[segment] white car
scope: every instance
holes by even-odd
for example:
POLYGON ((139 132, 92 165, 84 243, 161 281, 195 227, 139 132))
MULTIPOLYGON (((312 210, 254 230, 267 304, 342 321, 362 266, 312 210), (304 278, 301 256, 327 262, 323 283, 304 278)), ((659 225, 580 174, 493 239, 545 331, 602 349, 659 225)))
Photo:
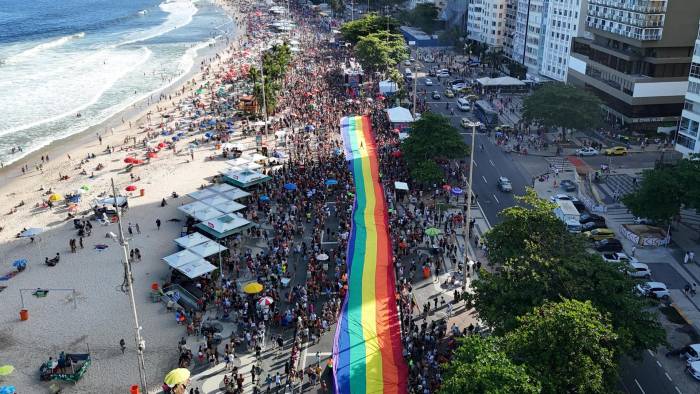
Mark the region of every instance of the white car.
POLYGON ((638 263, 639 261, 635 258, 629 256, 625 253, 620 252, 616 253, 602 253, 602 257, 605 262, 612 263, 638 263))
POLYGON ((570 196, 566 194, 560 193, 561 194, 557 194, 550 197, 550 201, 555 202, 559 200, 571 201, 574 202, 579 200, 575 197, 570 196))
POLYGON ((689 361, 700 361, 700 344, 691 344, 687 346, 685 346, 682 350, 681 357, 682 357, 689 361))
POLYGON ((405 60, 404 64, 407 66, 410 66, 411 64, 411 60, 405 60))
POLYGON ((636 289, 639 294, 644 296, 653 297, 659 299, 666 299, 670 297, 670 292, 665 284, 661 282, 646 282, 637 285, 636 289))
POLYGON ((629 262, 628 275, 635 278, 645 278, 649 279, 651 276, 651 271, 647 265, 643 263, 635 262, 629 262))
POLYGON ((695 379, 700 380, 700 361, 689 361, 691 360, 687 361, 686 369, 695 379))
POLYGON ((424 84, 427 86, 433 86, 433 81, 431 79, 427 78, 424 80, 424 84))
POLYGON ((579 156, 595 156, 599 154, 599 151, 591 147, 583 147, 585 148, 577 149, 576 151, 576 155, 579 156))

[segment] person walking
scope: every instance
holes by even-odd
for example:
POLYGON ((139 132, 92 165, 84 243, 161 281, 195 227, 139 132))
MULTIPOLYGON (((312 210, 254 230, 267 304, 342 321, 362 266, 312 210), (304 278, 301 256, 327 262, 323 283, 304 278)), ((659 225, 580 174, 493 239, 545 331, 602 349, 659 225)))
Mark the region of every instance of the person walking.
POLYGON ((138 223, 135 223, 135 226, 137 234, 141 234, 140 227, 138 223))
POLYGON ((126 345, 124 338, 120 339, 119 344, 123 355, 125 353, 126 345))
POLYGON ((156 222, 157 229, 159 232, 161 225, 161 220, 158 218, 157 217, 156 222))

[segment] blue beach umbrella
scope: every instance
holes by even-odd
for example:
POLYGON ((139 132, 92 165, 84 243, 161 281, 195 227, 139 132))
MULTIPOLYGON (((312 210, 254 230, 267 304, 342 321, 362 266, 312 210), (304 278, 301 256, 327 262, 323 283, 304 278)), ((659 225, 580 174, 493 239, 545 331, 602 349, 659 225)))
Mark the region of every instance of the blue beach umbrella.
POLYGON ((18 268, 26 267, 27 263, 27 259, 18 259, 13 262, 13 267, 18 268))
POLYGON ((337 180, 333 179, 328 179, 325 181, 325 185, 328 186, 336 185, 338 182, 337 180))
POLYGON ((0 389, 0 394, 15 394, 16 392, 15 386, 1 386, 0 389))
POLYGON ((217 121, 216 123, 216 120, 213 120, 213 119, 209 121, 209 125, 216 125, 217 121))
POLYGON ((260 201, 262 202, 266 202, 270 201, 270 200, 269 196, 265 195, 261 195, 259 198, 260 201))
POLYGON ((173 141, 178 141, 179 139, 179 137, 177 136, 173 136, 171 137, 173 141))
POLYGON ((204 134, 205 137, 209 139, 210 138, 214 135, 213 134, 209 132, 208 132, 204 134))
POLYGON ((295 190, 297 189, 297 185, 294 183, 286 183, 284 186, 285 189, 290 191, 295 190))
POLYGON ((451 189, 451 193, 455 195, 461 195, 463 192, 464 191, 460 188, 458 187, 454 187, 451 189))

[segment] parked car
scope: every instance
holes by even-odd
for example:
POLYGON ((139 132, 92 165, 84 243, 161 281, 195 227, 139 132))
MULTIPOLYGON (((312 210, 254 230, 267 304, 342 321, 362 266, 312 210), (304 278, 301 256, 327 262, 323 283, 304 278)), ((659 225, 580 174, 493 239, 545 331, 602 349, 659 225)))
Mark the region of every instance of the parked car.
POLYGON ((652 219, 637 217, 636 216, 633 220, 634 224, 651 225, 655 225, 655 223, 652 219))
POLYGON ((575 183, 573 181, 566 179, 568 180, 562 180, 560 184, 561 188, 565 191, 568 192, 572 192, 576 191, 577 187, 575 183))
POLYGON ((696 380, 700 380, 700 361, 689 361, 691 360, 687 361, 686 369, 696 380))
POLYGON ((590 231, 584 232, 583 235, 588 239, 594 241, 599 241, 605 239, 614 238, 615 236, 614 231, 608 228, 598 228, 590 231))
POLYGON ((620 146, 614 146, 616 147, 609 148, 604 150, 605 155, 612 156, 623 156, 627 154, 628 152, 626 147, 620 146))
POLYGON ((594 214, 586 212, 581 214, 580 219, 580 223, 584 224, 590 221, 600 221, 600 220, 604 221, 606 219, 605 218, 599 215, 594 214))
POLYGON ((668 299, 670 295, 670 292, 665 284, 661 282, 653 282, 649 282, 641 283, 636 286, 636 290, 640 295, 660 299, 668 299))
POLYGON ((512 185, 510 181, 507 177, 499 177, 497 184, 498 188, 503 192, 511 192, 512 190, 512 185))
POLYGON ((579 200, 575 197, 567 195, 567 194, 560 193, 550 197, 550 201, 555 202, 558 200, 563 200, 575 202, 573 201, 578 201, 579 200))
POLYGON ((617 252, 615 253, 603 253, 602 256, 603 260, 610 263, 623 263, 638 262, 637 259, 629 256, 625 253, 621 252, 617 252))
POLYGON ((599 151, 591 147, 583 147, 585 148, 577 149, 576 151, 576 155, 579 156, 595 156, 599 154, 599 151))
POLYGON ((687 360, 692 361, 696 361, 700 360, 700 344, 691 344, 686 346, 681 349, 681 357, 685 358, 687 360))
POLYGON ((424 83, 427 86, 433 86, 433 81, 429 78, 425 78, 424 83))
POLYGON ((454 92, 450 89, 446 89, 444 92, 444 96, 448 98, 452 98, 456 96, 455 95, 454 92))
POLYGON ((594 248, 599 252, 623 252, 623 247, 620 241, 614 238, 609 238, 594 242, 594 248))
POLYGON ((411 65, 411 61, 412 60, 408 59, 404 61, 404 63, 406 66, 410 66, 411 65))
POLYGON ((636 262, 630 262, 628 266, 628 271, 627 269, 628 274, 632 277, 638 278, 642 278, 651 279, 651 271, 647 264, 636 262))
POLYGON ((436 68, 432 68, 428 71, 428 75, 432 77, 438 76, 437 75, 437 70, 436 68))
POLYGON ((601 220, 603 221, 590 221, 582 224, 582 231, 588 231, 599 228, 603 228, 607 227, 605 220, 601 220))
POLYGON ((440 100, 441 98, 441 97, 439 93, 440 92, 434 91, 433 91, 431 95, 432 99, 436 100, 440 100))

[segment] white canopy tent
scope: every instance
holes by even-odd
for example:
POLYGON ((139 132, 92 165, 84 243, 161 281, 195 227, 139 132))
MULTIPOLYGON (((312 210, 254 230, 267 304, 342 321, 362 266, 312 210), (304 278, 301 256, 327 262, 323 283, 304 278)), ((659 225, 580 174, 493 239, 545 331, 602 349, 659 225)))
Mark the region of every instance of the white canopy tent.
POLYGON ((211 240, 200 233, 196 232, 195 233, 189 234, 179 238, 175 239, 174 242, 181 247, 187 249, 211 240))
POLYGON ((241 157, 246 159, 252 162, 263 162, 263 163, 269 159, 267 156, 262 155, 258 153, 253 153, 253 154, 241 156, 241 157))
POLYGON ((181 251, 162 258, 169 266, 173 268, 177 268, 188 263, 201 259, 201 257, 197 255, 186 249, 181 251))
POLYGON ((246 188, 252 186, 265 182, 271 179, 270 177, 266 175, 259 172, 246 169, 236 170, 232 168, 231 170, 222 172, 222 175, 225 181, 235 186, 240 187, 246 188))
POLYGON ((217 207, 215 206, 228 201, 231 201, 222 195, 218 194, 217 195, 207 198, 208 199, 201 200, 201 202, 211 207, 217 207))
POLYGON ((220 211, 224 213, 229 213, 236 212, 242 210, 246 208, 246 206, 237 202, 229 200, 225 201, 213 206, 215 208, 220 211))
POLYGON ((408 184, 404 182, 401 182, 397 181, 393 183, 396 190, 401 190, 408 191, 409 189, 408 184))
POLYGON ((199 244, 188 249, 190 251, 195 254, 204 258, 218 253, 227 250, 227 248, 212 240, 208 240, 205 242, 199 244))
POLYGON ((218 239, 223 238, 236 233, 248 227, 251 223, 251 222, 236 214, 227 214, 203 222, 195 225, 200 229, 211 235, 212 235, 218 239))
POLYGON ((227 164, 233 167, 242 167, 242 166, 251 162, 251 160, 245 157, 239 157, 234 159, 226 161, 226 165, 227 164))
POLYGON ((236 200, 250 196, 250 193, 247 192, 241 189, 237 188, 234 187, 234 189, 230 191, 222 193, 223 196, 231 200, 236 200))
POLYGON ((196 201, 191 203, 183 205, 177 208, 179 210, 189 216, 194 216, 197 211, 205 210, 209 208, 209 206, 200 201, 196 201))
POLYGON ((395 82, 390 80, 385 80, 387 81, 380 81, 378 85, 379 85, 379 89, 380 93, 385 95, 390 94, 392 94, 398 91, 398 86, 395 82))
POLYGON ((231 185, 224 183, 219 183, 205 189, 205 190, 209 190, 218 193, 224 193, 229 191, 235 189, 235 187, 231 185))
POLYGON ((386 110, 390 123, 413 123, 414 119, 411 113, 407 108, 399 107, 394 107, 386 110))
POLYGON ((187 195, 196 200, 201 200, 210 197, 214 196, 216 193, 213 191, 207 189, 203 189, 194 192, 188 193, 189 194, 187 195))
POLYGON ((177 270, 181 272, 191 279, 193 279, 213 271, 218 268, 200 257, 198 260, 188 263, 177 268, 177 270))
POLYGON ((485 87, 491 87, 514 86, 525 86, 525 83, 515 78, 507 76, 495 78, 484 77, 477 79, 477 83, 485 87))
POLYGON ((192 215, 190 216, 194 217, 197 221, 206 221, 222 215, 223 213, 212 207, 208 206, 207 205, 206 209, 202 209, 197 211, 192 215))

